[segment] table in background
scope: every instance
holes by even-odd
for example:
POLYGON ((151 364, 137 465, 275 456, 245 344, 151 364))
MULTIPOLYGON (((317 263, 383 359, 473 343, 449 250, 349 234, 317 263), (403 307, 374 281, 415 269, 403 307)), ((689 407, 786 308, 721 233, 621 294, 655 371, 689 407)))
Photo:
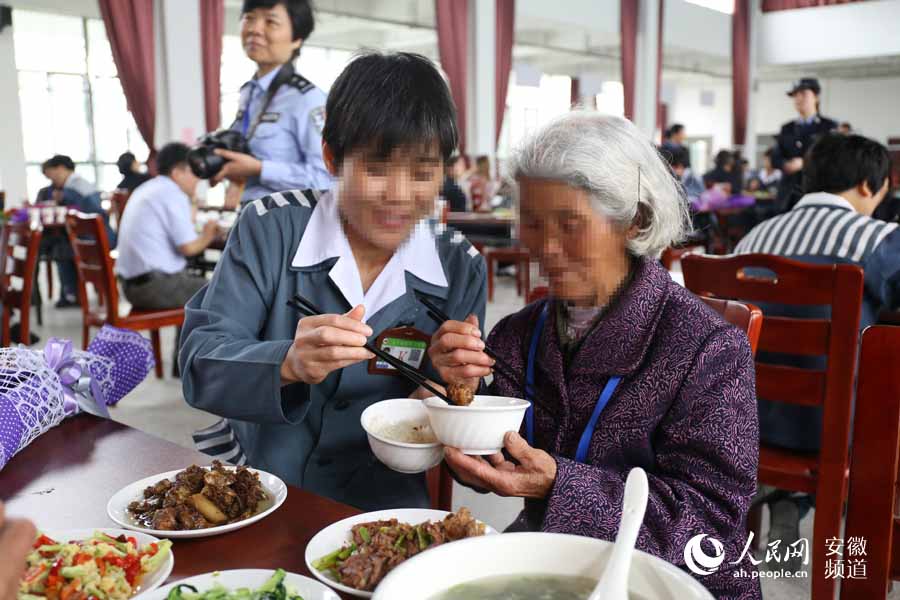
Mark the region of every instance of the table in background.
MULTIPOLYGON (((118 423, 86 415, 70 419, 46 433, 13 458, 0 473, 0 496, 7 504, 7 515, 30 518, 41 529, 119 528, 106 514, 107 503, 115 492, 134 481, 163 472, 211 463, 210 457, 151 436, 118 423)), ((339 520, 360 512, 356 509, 290 486, 288 497, 278 510, 255 524, 227 534, 205 538, 174 540, 175 566, 168 582, 207 572, 246 568, 283 569, 309 576, 304 557, 307 543, 318 531, 339 520)))
POLYGON ((514 229, 516 222, 514 215, 475 212, 448 212, 445 224, 463 233, 472 244, 478 246, 510 246, 514 237, 514 229))

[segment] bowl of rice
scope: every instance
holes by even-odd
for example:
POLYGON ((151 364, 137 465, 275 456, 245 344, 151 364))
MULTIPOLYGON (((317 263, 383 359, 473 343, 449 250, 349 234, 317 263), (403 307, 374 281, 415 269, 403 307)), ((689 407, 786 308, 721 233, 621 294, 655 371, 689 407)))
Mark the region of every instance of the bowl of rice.
POLYGON ((385 400, 374 404, 365 409, 361 416, 361 425, 366 432, 371 449, 377 458, 392 470, 409 474, 423 472, 439 464, 443 458, 443 446, 436 438, 431 428, 428 413, 421 400, 406 398, 385 400))

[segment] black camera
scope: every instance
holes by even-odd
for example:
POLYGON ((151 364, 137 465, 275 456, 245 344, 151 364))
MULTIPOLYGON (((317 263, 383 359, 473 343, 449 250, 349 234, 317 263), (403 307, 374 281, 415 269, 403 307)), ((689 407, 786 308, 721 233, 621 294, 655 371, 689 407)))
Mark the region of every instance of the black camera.
POLYGON ((201 179, 210 179, 220 172, 227 160, 213 152, 217 149, 227 150, 240 153, 251 154, 246 140, 240 132, 226 129, 209 133, 201 137, 196 145, 188 153, 188 162, 193 173, 201 179))

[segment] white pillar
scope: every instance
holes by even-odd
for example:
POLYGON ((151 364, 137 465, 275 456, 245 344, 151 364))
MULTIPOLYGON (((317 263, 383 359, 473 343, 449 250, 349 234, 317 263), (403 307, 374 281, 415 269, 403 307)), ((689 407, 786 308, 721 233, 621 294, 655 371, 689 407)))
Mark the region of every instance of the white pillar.
POLYGON ((473 156, 487 155, 493 158, 496 154, 495 119, 495 24, 496 17, 495 0, 468 0, 469 29, 467 93, 467 153, 473 156))
POLYGON ((656 80, 658 41, 659 11, 659 0, 639 0, 636 54, 635 98, 634 122, 645 134, 649 138, 653 138, 656 130, 656 80))
POLYGON ((743 148, 743 155, 750 163, 751 167, 759 168, 763 165, 757 159, 757 151, 756 111, 758 82, 757 78, 759 57, 760 55, 758 46, 760 38, 759 29, 762 24, 761 0, 749 0, 750 25, 749 76, 749 88, 748 111, 745 141, 743 148))
POLYGON ((0 137, 3 141, 0 145, 0 188, 6 192, 6 209, 20 206, 27 195, 25 162, 21 112, 19 103, 18 84, 13 38, 13 27, 6 27, 0 34, 0 81, 6 82, 0 89, 0 115, 4 115, 0 122, 0 137))
POLYGON ((155 140, 158 149, 169 142, 178 141, 190 144, 205 131, 205 112, 203 92, 203 77, 201 53, 199 5, 197 0, 163 0, 155 4, 156 34, 156 96, 157 106, 155 140))

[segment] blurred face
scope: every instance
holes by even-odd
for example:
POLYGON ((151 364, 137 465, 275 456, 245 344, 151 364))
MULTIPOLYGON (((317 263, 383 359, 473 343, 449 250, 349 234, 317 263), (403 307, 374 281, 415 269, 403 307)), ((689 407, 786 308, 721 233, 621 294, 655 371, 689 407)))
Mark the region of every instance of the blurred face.
POLYGON ((192 171, 186 163, 174 167, 171 172, 170 177, 189 197, 193 198, 196 192, 197 186, 200 180, 192 171))
POLYGON ((456 160, 453 164, 451 168, 451 175, 454 179, 459 180, 465 173, 465 163, 461 158, 456 160))
POLYGON ((672 168, 674 174, 680 179, 684 175, 685 167, 684 165, 674 165, 672 168))
POLYGON ((47 168, 43 171, 44 175, 49 179, 54 187, 61 188, 64 186, 65 182, 70 174, 70 171, 61 166, 47 168))
MULTIPOLYGON (((388 158, 379 157, 376 152, 368 149, 355 150, 345 156, 342 168, 339 199, 341 215, 354 234, 380 250, 393 253, 410 235, 415 224, 434 210, 434 203, 443 182, 443 161, 437 146, 397 147, 388 158)), ((326 147, 326 163, 330 154, 326 147)))
POLYGON ((803 115, 810 115, 815 114, 817 97, 815 93, 812 90, 802 89, 793 94, 792 98, 796 111, 803 115))
POLYGON ((260 66, 272 66, 284 64, 290 59, 294 50, 299 49, 303 40, 292 40, 292 27, 290 17, 284 5, 278 4, 269 9, 258 8, 243 14, 241 20, 241 40, 246 55, 260 66))
POLYGON ((589 193, 558 181, 523 177, 518 180, 520 188, 520 234, 522 242, 540 262, 542 273, 548 278, 551 295, 563 300, 590 305, 598 298, 606 298, 618 290, 608 289, 609 274, 627 271, 628 259, 626 248, 628 233, 591 209, 589 193))
POLYGON ((686 133, 684 129, 683 129, 676 133, 673 133, 671 137, 672 141, 678 144, 683 144, 686 137, 686 133))

